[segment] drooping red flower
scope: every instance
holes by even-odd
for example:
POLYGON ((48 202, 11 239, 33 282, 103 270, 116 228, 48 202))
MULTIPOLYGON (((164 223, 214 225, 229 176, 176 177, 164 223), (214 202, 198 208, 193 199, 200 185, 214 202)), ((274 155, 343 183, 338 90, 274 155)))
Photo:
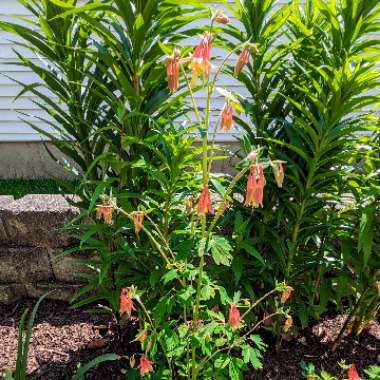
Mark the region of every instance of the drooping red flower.
POLYGON ((107 224, 112 225, 113 223, 113 212, 114 210, 113 199, 108 197, 109 196, 104 196, 101 200, 101 204, 97 206, 96 211, 96 219, 101 220, 99 219, 103 219, 104 223, 107 224))
POLYGON ((284 174, 285 176, 284 170, 284 166, 282 162, 275 162, 273 167, 274 175, 276 183, 279 188, 282 188, 284 179, 284 174))
POLYGON ((212 36, 210 32, 206 32, 203 36, 200 42, 196 47, 191 62, 190 67, 193 72, 192 82, 192 86, 196 85, 198 78, 201 74, 206 81, 209 77, 211 68, 211 58, 212 36))
POLYGON ((236 305, 237 304, 231 304, 229 312, 228 323, 233 327, 239 327, 241 318, 239 310, 236 305))
POLYGON ((170 92, 173 93, 178 90, 179 84, 179 70, 180 72, 179 62, 177 57, 173 55, 166 60, 166 69, 168 85, 170 92))
POLYGON ((287 286, 285 290, 282 294, 280 302, 283 304, 289 299, 290 299, 294 290, 294 288, 290 286, 287 286))
POLYGON ((226 131, 229 131, 231 128, 233 124, 233 107, 228 103, 227 102, 223 108, 221 115, 221 128, 226 131))
POLYGON ((134 306, 133 301, 130 296, 130 292, 128 288, 123 288, 121 291, 119 298, 120 303, 119 306, 119 311, 120 315, 125 315, 129 318, 131 317, 132 313, 132 312, 136 310, 134 306))
POLYGON ((137 211, 132 213, 133 223, 134 221, 135 233, 138 234, 141 230, 143 225, 144 217, 144 213, 140 211, 137 211))
POLYGON ((355 364, 352 364, 348 371, 348 380, 361 380, 361 379, 357 370, 355 364))
POLYGON ((208 213, 214 213, 212 206, 211 197, 207 184, 203 189, 199 198, 198 203, 198 208, 197 212, 199 217, 208 213))
POLYGON ((263 207, 263 200, 265 181, 263 168, 262 164, 255 164, 250 166, 250 172, 248 176, 247 185, 247 192, 244 206, 251 206, 255 208, 263 207))
POLYGON ((241 53, 236 64, 234 72, 235 76, 239 75, 240 73, 243 69, 249 62, 250 56, 250 52, 247 47, 241 53))
POLYGON ((142 355, 140 359, 140 362, 138 367, 140 371, 140 376, 144 376, 149 373, 154 371, 152 364, 152 362, 144 355, 142 355))

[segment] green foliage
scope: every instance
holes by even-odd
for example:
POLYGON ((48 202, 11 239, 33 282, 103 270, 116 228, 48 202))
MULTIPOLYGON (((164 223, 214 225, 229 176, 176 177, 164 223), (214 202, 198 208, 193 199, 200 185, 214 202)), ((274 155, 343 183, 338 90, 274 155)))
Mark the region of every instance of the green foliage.
POLYGON ((5 373, 5 380, 27 380, 27 363, 31 336, 34 323, 39 307, 42 301, 47 297, 49 293, 42 296, 35 305, 31 313, 29 314, 29 310, 25 310, 21 318, 19 325, 18 341, 17 352, 16 367, 14 371, 8 369, 5 373), (30 317, 27 322, 28 314, 30 317))
MULTIPOLYGON (((82 214, 70 225, 80 240, 80 247, 69 250, 68 254, 74 251, 91 254, 90 258, 77 261, 92 268, 92 273, 82 275, 88 282, 74 297, 75 307, 90 306, 112 313, 119 323, 120 332, 128 324, 132 313, 138 314, 139 328, 135 340, 141 342, 141 353, 130 358, 130 367, 135 368, 137 356, 141 377, 146 369, 152 379, 165 378, 183 378, 202 379, 225 378, 240 379, 249 368, 262 369, 262 354, 266 347, 258 335, 252 335, 264 320, 254 309, 263 301, 285 291, 286 285, 279 286, 259 298, 254 294, 244 298, 225 280, 239 272, 234 255, 235 248, 233 240, 223 234, 225 215, 229 214, 226 203, 232 200, 231 194, 238 181, 249 171, 252 179, 256 174, 252 171, 256 164, 266 168, 276 164, 259 154, 253 167, 248 160, 242 160, 239 173, 225 186, 225 178, 213 174, 210 170, 216 149, 209 141, 211 99, 220 70, 211 78, 203 74, 202 86, 191 86, 186 67, 180 67, 187 86, 202 141, 201 148, 194 147, 195 139, 188 135, 194 128, 181 127, 175 123, 169 123, 161 135, 126 137, 126 142, 141 146, 141 155, 136 162, 125 159, 115 162, 107 157, 99 159, 111 167, 118 165, 121 175, 96 182, 95 191, 82 193, 89 208, 82 208, 82 214), (203 110, 196 104, 194 94, 203 88, 207 90, 207 107, 203 110), (140 174, 124 177, 130 166, 140 174), (211 206, 207 196, 212 196, 215 213, 209 216, 211 206), (198 208, 191 203, 198 198, 198 208), (245 310, 241 316, 239 309, 245 310)), ((283 306, 277 301, 273 315, 288 315, 283 306)), ((238 99, 226 92, 226 101, 239 108, 238 99)), ((78 13, 81 9, 72 9, 66 14, 78 13)), ((260 257, 259 252, 251 251, 252 255, 260 257)), ((207 39, 209 35, 205 33, 203 39, 207 39)))
MULTIPOLYGON (((341 368, 340 374, 336 377, 323 370, 319 372, 312 363, 306 363, 302 361, 300 365, 301 367, 303 376, 309 380, 346 380, 348 375, 348 380, 350 380, 350 377, 347 372, 351 367, 351 365, 347 365, 343 362, 338 363, 341 368)), ((380 367, 375 365, 368 368, 364 370, 366 377, 361 378, 364 380, 371 380, 378 379, 380 374, 380 367)))
MULTIPOLYGON (((273 286, 273 277, 284 278, 297 289, 295 300, 296 313, 305 326, 309 317, 317 317, 325 310, 336 289, 337 280, 332 280, 340 266, 340 252, 333 239, 341 221, 337 216, 334 206, 344 192, 346 170, 357 141, 357 135, 374 127, 372 113, 368 108, 378 103, 378 94, 373 91, 379 88, 379 71, 375 65, 379 56, 380 40, 370 34, 379 29, 380 6, 377 1, 329 2, 307 0, 302 6, 297 0, 278 8, 275 1, 245 0, 230 9, 243 24, 243 33, 236 27, 228 26, 229 35, 239 41, 257 44, 259 50, 251 54, 251 61, 237 77, 249 92, 252 100, 244 103, 249 120, 241 120, 240 124, 247 134, 241 142, 245 155, 260 144, 268 146, 268 154, 286 161, 286 173, 283 191, 276 191, 271 181, 267 181, 268 194, 263 210, 259 210, 251 217, 242 207, 240 211, 246 221, 244 235, 251 236, 266 265, 262 266, 254 261, 245 272, 254 281, 264 270, 271 274, 265 277, 269 283, 264 289, 273 286)), ((368 257, 371 243, 368 233, 373 231, 369 222, 372 211, 367 208, 362 220, 361 234, 366 236, 359 245, 361 256, 368 257)))
POLYGON ((184 110, 179 109, 180 97, 170 97, 163 71, 165 54, 161 48, 165 44, 169 47, 179 41, 181 28, 181 37, 195 33, 185 27, 199 16, 193 7, 183 11, 176 1, 164 0, 141 1, 137 0, 90 3, 80 6, 74 1, 53 1, 21 0, 21 4, 36 17, 26 26, 17 23, 1 22, 0 28, 17 36, 22 41, 15 44, 30 51, 41 60, 39 64, 20 53, 16 53, 21 61, 16 63, 25 66, 38 76, 39 81, 31 84, 17 83, 24 88, 19 95, 30 93, 37 97, 37 103, 54 121, 35 116, 51 128, 51 133, 41 129, 27 118, 26 122, 53 142, 55 146, 71 160, 63 163, 76 174, 78 167, 90 181, 117 177, 121 188, 128 184, 135 192, 147 188, 148 183, 140 182, 139 161, 151 158, 150 150, 146 151, 146 144, 153 146, 156 136, 163 134, 172 119, 184 110))
POLYGON ((119 356, 115 354, 105 354, 95 358, 90 362, 80 368, 79 369, 76 374, 72 377, 72 380, 80 380, 85 379, 85 374, 90 370, 100 364, 104 362, 120 360, 120 356, 119 356))

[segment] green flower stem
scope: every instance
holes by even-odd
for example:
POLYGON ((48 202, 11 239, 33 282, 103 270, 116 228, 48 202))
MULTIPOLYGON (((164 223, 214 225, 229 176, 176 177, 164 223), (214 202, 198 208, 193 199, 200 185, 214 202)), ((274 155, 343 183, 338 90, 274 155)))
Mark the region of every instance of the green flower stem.
MULTIPOLYGON (((212 168, 208 166, 208 153, 209 149, 208 142, 208 132, 210 121, 211 106, 212 94, 215 87, 216 81, 229 57, 233 54, 236 49, 229 53, 220 66, 212 81, 207 83, 207 102, 205 119, 205 123, 203 124, 200 115, 191 86, 189 79, 182 65, 180 65, 183 74, 188 87, 190 96, 199 126, 200 130, 203 131, 202 150, 202 167, 203 185, 208 187, 209 177, 209 172, 212 168)), ((193 323, 193 332, 196 333, 198 329, 198 325, 200 305, 200 298, 203 273, 205 262, 205 251, 200 252, 200 260, 198 270, 197 288, 196 295, 196 300, 194 308, 193 323)), ((202 239, 206 239, 206 246, 209 237, 218 219, 223 212, 224 204, 224 199, 214 219, 210 229, 207 229, 207 220, 206 215, 202 215, 201 220, 202 239)), ((196 349, 193 344, 192 351, 192 380, 196 380, 198 372, 196 366, 196 349)), ((229 188, 231 192, 234 185, 243 174, 244 170, 242 170, 240 177, 238 174, 229 188)), ((227 198, 228 191, 225 196, 227 198)))
POLYGON ((223 196, 218 209, 212 221, 208 231, 208 236, 210 235, 215 227, 217 222, 223 213, 224 211, 225 206, 225 202, 236 184, 249 169, 249 165, 247 167, 243 169, 234 177, 223 196))
MULTIPOLYGON (((142 229, 144 231, 158 251, 167 265, 171 266, 172 264, 169 259, 165 253, 162 249, 161 246, 147 228, 146 228, 143 224, 142 229)), ((134 221, 132 215, 120 208, 115 205, 113 205, 115 210, 128 217, 132 222, 134 221)))
POLYGON ((170 247, 167 240, 164 236, 157 224, 150 218, 148 214, 145 214, 145 216, 154 227, 165 245, 173 260, 175 260, 175 256, 170 247))
POLYGON ((186 72, 182 64, 180 64, 180 67, 185 79, 189 92, 190 97, 192 102, 193 109, 195 113, 198 125, 201 130, 203 129, 203 125, 201 117, 199 111, 190 82, 186 72))

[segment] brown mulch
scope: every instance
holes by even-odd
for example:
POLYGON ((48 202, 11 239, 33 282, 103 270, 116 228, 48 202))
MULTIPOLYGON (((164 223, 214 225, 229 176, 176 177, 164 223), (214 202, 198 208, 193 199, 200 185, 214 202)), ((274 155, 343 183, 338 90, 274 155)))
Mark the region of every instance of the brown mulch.
MULTIPOLYGON (((110 341, 115 332, 111 317, 104 315, 91 315, 81 311, 71 310, 66 303, 45 300, 39 310, 31 341, 28 368, 30 374, 42 374, 41 380, 59 380, 70 379, 77 369, 79 364, 85 364, 100 355, 113 352, 122 355, 129 355, 135 348, 130 336, 125 336, 122 345, 115 346, 110 341)), ((340 370, 337 363, 341 360, 345 360, 347 364, 356 363, 358 368, 363 369, 376 364, 380 364, 380 323, 374 324, 358 338, 347 337, 335 353, 330 352, 329 348, 344 321, 343 315, 332 318, 326 318, 311 328, 305 330, 293 341, 283 342, 281 351, 277 353, 269 350, 264 357, 264 371, 251 373, 246 379, 265 380, 299 380, 303 379, 300 369, 300 361, 310 362, 334 374, 338 374, 340 370)), ((9 306, 0 305, 0 370, 14 367, 17 349, 17 328, 21 315, 25 308, 32 308, 35 301, 24 300, 9 306)), ((128 361, 119 361, 100 365, 86 376, 87 380, 123 379, 128 368, 128 361)))

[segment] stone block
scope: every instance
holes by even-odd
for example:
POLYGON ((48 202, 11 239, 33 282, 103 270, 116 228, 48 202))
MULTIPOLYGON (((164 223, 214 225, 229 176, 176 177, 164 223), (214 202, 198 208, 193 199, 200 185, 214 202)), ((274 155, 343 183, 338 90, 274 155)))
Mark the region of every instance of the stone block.
POLYGON ((13 196, 5 195, 0 195, 0 208, 7 207, 13 202, 14 202, 14 198, 13 196))
POLYGON ((38 298, 47 293, 51 292, 47 298, 49 299, 69 302, 79 287, 78 285, 69 284, 53 283, 36 283, 34 284, 26 284, 25 287, 27 296, 33 298, 38 298))
POLYGON ((0 247, 0 283, 17 283, 21 284, 33 282, 54 280, 54 277, 50 262, 49 250, 44 248, 28 247, 10 248, 0 247))
MULTIPOLYGON (((0 209, 7 208, 14 200, 14 196, 0 195, 0 209)), ((3 223, 1 217, 0 219, 0 241, 5 241, 7 238, 7 234, 6 227, 3 223)))
POLYGON ((0 245, 22 246, 45 247, 65 247, 71 245, 73 241, 68 232, 63 230, 63 227, 78 213, 77 209, 69 204, 63 196, 59 195, 49 195, 40 194, 36 195, 28 195, 7 205, 6 207, 0 208, 0 220, 6 236, 3 236, 0 232, 0 245))
POLYGON ((60 282, 77 284, 84 283, 84 279, 80 275, 81 273, 90 274, 94 273, 94 271, 86 265, 75 262, 78 260, 83 260, 91 258, 88 254, 82 253, 71 254, 62 256, 62 252, 58 251, 50 251, 50 257, 52 269, 56 280, 60 282))
POLYGON ((12 303, 16 301, 25 295, 25 288, 23 285, 19 284, 8 284, 4 285, 0 285, 0 304, 8 304, 12 303))

